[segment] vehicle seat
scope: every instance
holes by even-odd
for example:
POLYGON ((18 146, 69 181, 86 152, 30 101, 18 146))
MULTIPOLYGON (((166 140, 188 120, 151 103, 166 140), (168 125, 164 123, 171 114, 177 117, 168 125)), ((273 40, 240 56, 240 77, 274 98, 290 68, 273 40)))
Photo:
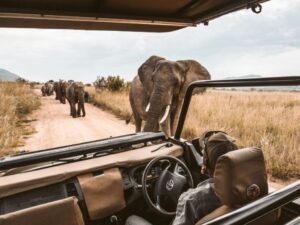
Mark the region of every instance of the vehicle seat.
POLYGON ((84 225, 83 217, 77 202, 78 202, 77 198, 73 197, 68 198, 28 208, 14 212, 6 214, 0 216, 0 224, 3 225, 64 225, 84 225))
MULTIPOLYGON (((268 194, 267 172, 266 171, 262 150, 258 148, 246 148, 227 153, 218 159, 214 174, 215 192, 223 205, 204 217, 195 224, 200 225, 205 223, 220 216, 230 212, 242 206, 268 194)), ((248 224, 262 224, 266 225, 271 224, 275 224, 278 218, 279 209, 248 224)))

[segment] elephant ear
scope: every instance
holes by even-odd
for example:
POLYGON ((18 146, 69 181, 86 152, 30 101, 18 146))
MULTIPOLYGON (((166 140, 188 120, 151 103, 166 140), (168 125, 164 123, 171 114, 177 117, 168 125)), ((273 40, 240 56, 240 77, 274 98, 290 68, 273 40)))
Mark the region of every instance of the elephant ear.
POLYGON ((139 68, 138 70, 138 74, 139 78, 145 89, 148 96, 150 96, 152 92, 153 88, 153 71, 154 71, 156 66, 159 61, 164 60, 164 58, 157 56, 152 56, 146 60, 139 68))
POLYGON ((183 73, 181 73, 183 77, 182 81, 183 81, 180 89, 179 98, 182 99, 185 97, 186 91, 190 83, 191 83, 198 80, 210 80, 211 78, 211 76, 205 67, 204 68, 201 64, 194 60, 180 60, 176 62, 180 65, 180 66, 183 71, 183 73))

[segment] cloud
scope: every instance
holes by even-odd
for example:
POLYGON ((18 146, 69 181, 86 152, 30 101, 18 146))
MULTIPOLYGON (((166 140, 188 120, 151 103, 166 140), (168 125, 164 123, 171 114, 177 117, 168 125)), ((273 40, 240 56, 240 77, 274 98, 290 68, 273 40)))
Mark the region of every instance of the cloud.
POLYGON ((275 75, 296 75, 300 73, 300 68, 297 64, 300 54, 299 26, 300 16, 300 2, 296 0, 283 1, 273 0, 263 4, 263 13, 256 15, 249 10, 245 10, 225 16, 210 22, 209 26, 200 25, 196 28, 190 28, 168 33, 149 33, 127 32, 94 31, 54 30, 22 29, 0 29, 0 67, 10 70, 31 80, 68 79, 82 80, 86 82, 91 82, 99 75, 119 74, 129 80, 133 78, 140 64, 151 55, 155 54, 163 56, 172 60, 183 59, 195 59, 204 65, 211 73, 214 79, 230 76, 237 76, 249 74, 258 74, 270 76, 275 75))

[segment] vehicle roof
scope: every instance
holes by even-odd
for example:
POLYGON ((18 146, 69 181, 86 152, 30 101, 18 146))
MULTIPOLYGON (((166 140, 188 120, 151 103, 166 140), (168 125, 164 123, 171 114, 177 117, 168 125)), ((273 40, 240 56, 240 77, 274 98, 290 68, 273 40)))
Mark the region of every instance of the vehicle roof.
POLYGON ((261 3, 269 0, 41 0, 0 0, 0 27, 41 28, 68 29, 103 30, 143 31, 152 32, 164 32, 176 30, 206 22, 213 19, 231 12, 250 7, 254 3, 261 3))

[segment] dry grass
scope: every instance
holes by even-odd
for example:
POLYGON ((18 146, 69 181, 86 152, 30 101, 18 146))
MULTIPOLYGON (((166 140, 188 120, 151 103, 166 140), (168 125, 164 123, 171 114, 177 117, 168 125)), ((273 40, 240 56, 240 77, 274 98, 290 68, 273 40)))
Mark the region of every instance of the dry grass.
POLYGON ((188 138, 198 135, 209 129, 219 129, 227 132, 238 139, 238 142, 241 147, 254 146, 261 146, 264 152, 266 162, 269 173, 273 176, 282 179, 300 176, 300 113, 300 93, 276 92, 240 92, 212 91, 201 95, 195 96, 192 102, 187 119, 183 135, 188 138))
POLYGON ((118 117, 125 120, 130 118, 132 112, 131 109, 129 101, 128 93, 127 91, 117 92, 111 92, 107 90, 98 90, 96 91, 94 87, 85 87, 85 91, 86 89, 90 94, 92 103, 97 106, 103 109, 111 112, 118 117))
POLYGON ((26 125, 27 121, 25 116, 27 115, 40 106, 40 101, 38 97, 33 92, 28 85, 9 82, 0 82, 0 125, 0 156, 1 156, 13 153, 15 149, 19 144, 21 135, 31 133, 32 129, 28 128, 26 125))
MULTIPOLYGON (((222 130, 237 138, 238 143, 241 147, 250 146, 261 146, 264 152, 266 162, 269 174, 279 179, 300 178, 300 93, 284 92, 252 92, 230 91, 209 91, 205 93, 206 94, 194 96, 184 128, 183 137, 189 139, 200 135, 205 131, 209 129, 222 130)), ((110 111, 123 119, 127 119, 131 115, 131 110, 127 92, 114 93, 106 91, 97 92, 92 88, 88 88, 92 96, 92 101, 97 105, 102 108, 110 111)))

